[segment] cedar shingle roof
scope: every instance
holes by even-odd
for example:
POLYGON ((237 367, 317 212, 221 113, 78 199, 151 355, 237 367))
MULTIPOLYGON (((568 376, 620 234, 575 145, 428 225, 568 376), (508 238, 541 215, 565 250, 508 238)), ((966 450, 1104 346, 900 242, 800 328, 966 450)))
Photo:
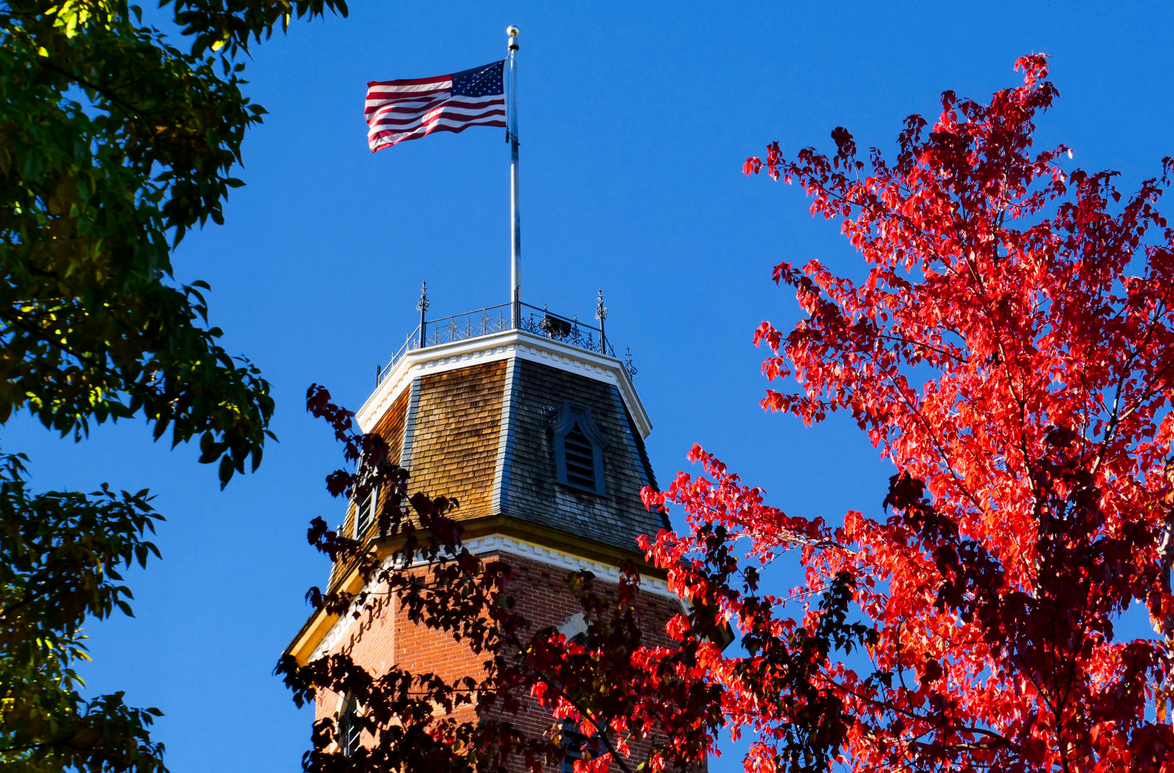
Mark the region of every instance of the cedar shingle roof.
POLYGON ((442 495, 458 500, 460 506, 456 514, 461 520, 490 515, 494 478, 502 415, 506 362, 498 361, 426 376, 420 379, 418 407, 412 421, 413 426, 411 456, 408 464, 410 492, 423 491, 433 497, 442 495))

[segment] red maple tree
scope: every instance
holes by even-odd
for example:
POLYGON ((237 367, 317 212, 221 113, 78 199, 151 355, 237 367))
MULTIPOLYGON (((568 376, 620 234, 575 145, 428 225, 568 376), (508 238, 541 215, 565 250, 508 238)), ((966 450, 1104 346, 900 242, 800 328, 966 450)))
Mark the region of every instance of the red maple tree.
POLYGON ((746 769, 801 768, 805 751, 857 771, 1174 771, 1174 736, 1168 718, 1174 627, 1171 562, 1174 557, 1174 311, 1174 233, 1157 209, 1174 161, 1129 197, 1117 192, 1111 172, 1089 173, 1070 166, 1068 148, 1033 150, 1034 121, 1057 96, 1042 54, 1019 59, 1025 85, 997 92, 986 105, 945 92, 937 121, 907 118, 893 161, 874 149, 861 161, 850 133, 838 127, 831 157, 806 148, 790 161, 774 143, 744 169, 803 186, 814 214, 835 220, 866 266, 859 280, 839 275, 818 261, 775 267, 775 281, 793 288, 805 317, 787 334, 763 322, 755 338, 771 350, 762 368, 768 379, 797 381, 794 391, 769 390, 762 405, 812 423, 846 410, 896 472, 879 516, 848 512, 839 526, 785 515, 699 447, 690 454, 706 474, 679 476, 665 494, 647 493, 649 505, 677 504, 688 514, 687 535, 661 534, 651 551, 681 593, 732 619, 749 653, 705 663, 706 678, 723 686, 727 720, 758 734, 746 769), (852 660, 818 648, 796 660, 797 644, 817 637, 829 593, 851 596, 836 624, 856 618, 867 627, 867 656, 852 660), (758 594, 753 564, 797 549, 807 578, 787 599, 758 594), (1134 605, 1145 605, 1158 636, 1130 639, 1117 633, 1121 616, 1134 605), (715 545, 732 552, 744 540, 739 574, 714 562, 715 545), (795 728, 816 728, 806 750, 795 744, 795 728), (794 685, 774 680, 797 669, 810 672, 794 685))
MULTIPOLYGON (((468 555, 446 500, 408 495, 406 474, 389 462, 380 439, 353 433, 349 415, 312 389, 310 409, 330 421, 359 472, 333 474, 331 491, 352 497, 377 482, 396 492, 379 513, 379 533, 404 539, 399 566, 427 558, 443 580, 432 584, 367 557, 366 548, 315 523, 310 539, 334 559, 360 564, 370 584, 400 596, 430 627, 449 630, 487 657, 483 679, 450 684, 426 674, 367 674, 339 654, 299 667, 287 658, 279 668, 302 701, 321 688, 360 695, 374 743, 349 761, 330 751, 338 727, 321 721, 306 770, 504 769, 511 754, 537 768, 559 756, 557 720, 548 739, 525 739, 509 721, 534 702, 603 739, 602 754, 575 766, 582 771, 682 768, 714 749, 720 732, 754 736, 744 765, 749 772, 848 770, 1174 773, 1174 737, 1169 714, 1174 646, 1174 452, 1174 234, 1156 208, 1174 161, 1129 197, 1116 191, 1113 172, 1087 173, 1070 166, 1068 149, 1033 150, 1034 121, 1056 98, 1043 55, 1017 61, 1025 85, 997 92, 985 105, 945 92, 937 122, 907 118, 893 161, 874 149, 861 161, 850 133, 836 128, 832 156, 807 148, 788 161, 775 143, 745 168, 803 186, 814 214, 835 220, 864 261, 864 279, 841 277, 817 261, 775 267, 775 281, 793 287, 805 317, 787 334, 764 322, 755 337, 772 351, 762 368, 769 379, 793 386, 769 391, 763 405, 812 423, 846 410, 897 472, 875 516, 850 511, 839 524, 787 515, 700 447, 689 454, 705 473, 678 476, 666 492, 645 491, 648 506, 682 508, 688 528, 648 539, 645 548, 692 610, 669 623, 677 649, 643 646, 631 602, 639 577, 630 567, 618 592, 596 593, 589 575, 570 578, 590 625, 585 640, 570 644, 554 630, 530 631, 507 603, 509 569, 468 555), (798 555, 806 581, 783 596, 760 588, 760 568, 790 551, 798 555), (1156 635, 1133 639, 1119 636, 1120 617, 1137 604, 1147 609, 1156 635), (655 738, 646 761, 626 757, 633 738, 655 738), (499 719, 460 721, 462 702, 499 719), (741 645, 722 652, 722 630, 732 630, 741 645)), ((314 604, 342 611, 373 602, 365 596, 312 593, 314 604)))

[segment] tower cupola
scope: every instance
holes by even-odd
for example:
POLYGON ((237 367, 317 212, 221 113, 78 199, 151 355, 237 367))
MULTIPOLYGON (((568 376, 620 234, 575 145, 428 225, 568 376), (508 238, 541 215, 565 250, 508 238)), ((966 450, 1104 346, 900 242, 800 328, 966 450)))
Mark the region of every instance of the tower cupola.
POLYGON ((516 325, 508 305, 422 323, 380 375, 376 389, 356 415, 362 430, 378 432, 399 455, 399 464, 409 472, 412 489, 457 499, 456 517, 465 523, 467 538, 491 533, 526 537, 592 554, 628 557, 639 554, 635 540, 642 534, 653 534, 666 525, 659 514, 648 512, 639 498, 642 487, 656 484, 643 442, 652 427, 632 383, 633 367, 617 358, 601 329, 523 304, 516 325))
MULTIPOLYGON (((657 486, 644 444, 652 426, 633 384, 631 356, 620 359, 605 332, 606 309, 599 298, 596 326, 517 302, 438 319, 427 319, 428 299, 422 291, 419 324, 377 377, 377 386, 355 416, 363 432, 380 434, 409 476, 409 490, 457 500, 458 506, 452 514, 465 527, 463 542, 474 553, 492 551, 541 561, 566 571, 587 569, 604 579, 619 579, 618 565, 629 560, 644 564, 636 539, 669 527, 663 514, 647 510, 640 496, 643 486, 657 486)), ((346 622, 323 614, 311 619, 289 650, 302 662, 330 649, 346 622)), ((348 536, 377 540, 374 525, 378 491, 349 506, 342 527, 348 536)), ((662 578, 650 569, 644 587, 675 601, 662 578)), ((332 591, 357 580, 336 565, 329 582, 332 591)))

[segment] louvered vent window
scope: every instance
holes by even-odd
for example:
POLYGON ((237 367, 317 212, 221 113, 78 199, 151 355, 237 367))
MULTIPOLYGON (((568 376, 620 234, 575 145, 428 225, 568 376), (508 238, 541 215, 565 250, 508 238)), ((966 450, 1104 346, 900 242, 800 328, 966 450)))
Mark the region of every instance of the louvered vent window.
POLYGON ((594 450, 577 423, 564 437, 565 461, 567 482, 572 485, 591 490, 596 489, 596 478, 594 466, 594 450))
POLYGON ((357 506, 355 521, 355 539, 363 537, 375 521, 378 503, 379 488, 375 486, 370 489, 357 506))
POLYGON ((571 719, 563 720, 563 740, 564 754, 562 766, 563 773, 574 773, 574 762, 578 760, 591 760, 600 756, 605 751, 597 733, 589 737, 581 732, 578 724, 571 719))
POLYGON ((552 427, 556 463, 559 482, 570 487, 600 495, 604 494, 603 451, 609 442, 596 427, 591 416, 590 409, 565 402, 560 408, 558 416, 552 427))
MULTIPOLYGON (((590 737, 583 734, 578 723, 570 719, 565 719, 562 723, 564 755, 562 767, 563 773, 574 773, 574 762, 578 760, 589 760, 600 756, 603 750, 597 733, 590 737)), ((583 617, 580 613, 568 620, 559 631, 565 633, 585 625, 583 617)), ((569 638, 570 642, 586 645, 586 635, 580 632, 569 638)))
POLYGON ((564 754, 562 766, 563 773, 574 773, 574 761, 584 760, 584 747, 589 739, 579 731, 578 726, 572 720, 563 720, 563 738, 564 754))

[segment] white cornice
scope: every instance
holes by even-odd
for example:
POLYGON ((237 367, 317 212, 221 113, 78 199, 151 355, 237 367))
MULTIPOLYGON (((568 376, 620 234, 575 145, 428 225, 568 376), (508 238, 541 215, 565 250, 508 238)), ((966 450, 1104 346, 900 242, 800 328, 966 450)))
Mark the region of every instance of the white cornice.
MULTIPOLYGON (((492 534, 470 539, 464 544, 470 552, 477 555, 493 552, 502 552, 572 571, 588 570, 601 579, 618 584, 621 578, 620 572, 616 566, 575 555, 513 537, 499 534, 492 534)), ((669 589, 666 580, 644 575, 640 576, 640 588, 644 591, 677 601, 678 597, 669 589)))
POLYGON ((511 330, 470 339, 411 351, 392 367, 357 413, 356 418, 363 431, 369 431, 403 391, 417 377, 510 358, 525 359, 616 385, 642 438, 648 438, 652 425, 627 372, 620 360, 522 331, 511 330))
MULTIPOLYGON (((504 553, 571 571, 589 571, 602 580, 618 584, 622 575, 616 566, 575 555, 499 533, 468 539, 464 544, 471 554, 504 553)), ((361 617, 362 606, 356 600, 347 613, 339 617, 313 651, 307 661, 312 661, 332 651, 352 627, 361 617)), ((640 590, 683 604, 682 608, 688 613, 688 609, 669 588, 665 580, 645 575, 640 575, 640 590)), ((384 568, 392 568, 396 557, 390 555, 383 563, 384 568)), ((419 560, 413 565, 423 565, 419 560)), ((382 585, 374 593, 386 587, 382 585)))

